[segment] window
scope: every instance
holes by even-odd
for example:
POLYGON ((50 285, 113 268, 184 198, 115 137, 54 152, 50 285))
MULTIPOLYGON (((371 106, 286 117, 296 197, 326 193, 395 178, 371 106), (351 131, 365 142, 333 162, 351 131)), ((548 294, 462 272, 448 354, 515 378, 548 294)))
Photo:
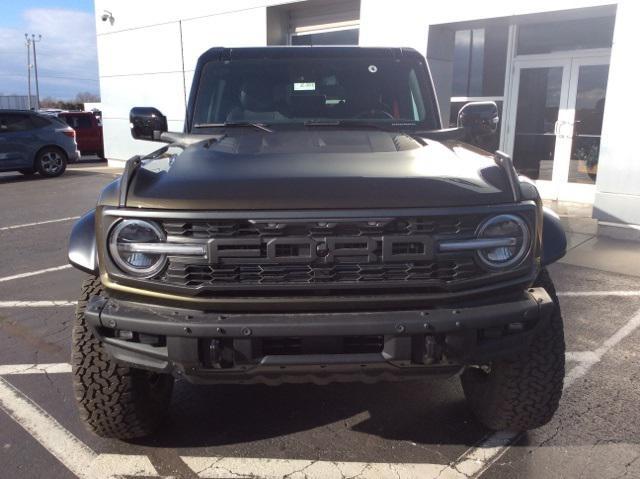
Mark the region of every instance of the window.
POLYGON ((40 116, 35 115, 31 118, 34 128, 41 128, 49 125, 52 123, 47 119, 40 116))
POLYGON ((359 29, 357 28, 350 29, 332 30, 317 32, 312 32, 297 34, 292 34, 291 39, 291 45, 358 45, 359 41, 359 29))
POLYGON ((600 17, 583 19, 531 24, 523 24, 518 26, 517 55, 530 54, 538 54, 581 49, 606 48, 611 48, 615 19, 614 17, 600 17))
POLYGON ((267 45, 359 45, 360 0, 306 0, 267 7, 267 45))
POLYGON ((368 57, 356 56, 316 58, 295 57, 262 61, 258 59, 237 60, 226 63, 210 62, 205 67, 200 81, 193 120, 195 124, 218 124, 227 121, 259 122, 270 124, 302 123, 308 120, 341 120, 356 119, 374 123, 392 123, 398 121, 408 121, 425 128, 435 128, 435 115, 423 66, 410 59, 405 60, 382 57, 368 57))
POLYGON ((462 30, 456 31, 455 36, 453 70, 453 96, 459 97, 482 96, 482 83, 484 48, 484 29, 474 29, 472 30, 462 30))
POLYGON ((455 31, 454 44, 452 97, 499 97, 503 96, 507 52, 508 26, 504 25, 492 25, 484 28, 461 30, 455 31))
POLYGON ((26 131, 32 129, 33 125, 30 118, 30 115, 26 114, 21 114, 4 114, 0 116, 0 131, 5 132, 13 132, 26 131))
POLYGON ((60 117, 70 126, 75 130, 82 129, 87 129, 93 127, 90 118, 86 115, 65 115, 60 117))

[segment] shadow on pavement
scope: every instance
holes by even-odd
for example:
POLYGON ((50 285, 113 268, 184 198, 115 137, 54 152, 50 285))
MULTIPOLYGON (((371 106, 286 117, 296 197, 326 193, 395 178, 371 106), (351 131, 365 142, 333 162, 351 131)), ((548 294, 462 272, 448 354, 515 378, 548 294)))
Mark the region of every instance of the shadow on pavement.
POLYGON ((383 438, 422 444, 459 444, 473 445, 488 432, 472 417, 456 378, 394 383, 364 384, 334 384, 326 386, 304 385, 284 385, 280 386, 244 385, 195 386, 182 382, 176 383, 171 411, 166 425, 156 436, 136 443, 145 446, 178 448, 229 445, 280 437, 337 423, 335 427, 325 429, 317 434, 335 434, 345 439, 332 438, 340 442, 348 441, 354 431, 383 438), (362 418, 349 419, 363 413, 362 418))

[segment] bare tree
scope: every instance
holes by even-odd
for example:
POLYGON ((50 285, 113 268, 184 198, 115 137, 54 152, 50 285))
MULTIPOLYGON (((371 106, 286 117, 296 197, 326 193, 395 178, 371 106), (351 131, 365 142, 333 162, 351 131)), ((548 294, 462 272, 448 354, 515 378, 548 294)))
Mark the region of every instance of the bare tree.
POLYGON ((79 92, 76 96, 74 102, 77 103, 100 102, 100 96, 94 93, 88 92, 79 92))

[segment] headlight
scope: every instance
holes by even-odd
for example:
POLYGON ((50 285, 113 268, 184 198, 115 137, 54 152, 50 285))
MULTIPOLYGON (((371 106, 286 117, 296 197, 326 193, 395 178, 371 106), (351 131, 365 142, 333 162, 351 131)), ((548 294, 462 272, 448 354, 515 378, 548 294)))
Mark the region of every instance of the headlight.
POLYGON ((482 247, 478 248, 477 253, 482 262, 492 268, 497 268, 501 269, 515 265, 521 261, 526 255, 529 249, 530 243, 530 234, 529 229, 525 221, 517 215, 505 214, 490 218, 483 223, 480 227, 477 234, 479 243, 486 239, 486 247, 482 247))
POLYGON ((158 273, 164 266, 166 262, 166 253, 158 248, 165 240, 165 236, 159 226, 151 222, 135 219, 121 220, 112 230, 109 239, 109 251, 112 259, 120 269, 129 274, 138 277, 151 277, 158 273))

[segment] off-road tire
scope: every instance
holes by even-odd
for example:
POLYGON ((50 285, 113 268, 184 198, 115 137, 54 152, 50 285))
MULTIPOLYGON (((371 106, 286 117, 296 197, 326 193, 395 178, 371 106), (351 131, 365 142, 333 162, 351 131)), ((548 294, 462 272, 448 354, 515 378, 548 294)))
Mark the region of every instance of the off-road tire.
POLYGON ((86 323, 84 314, 89 298, 96 295, 103 295, 103 289, 99 278, 91 276, 83 282, 81 296, 77 305, 72 336, 72 355, 71 359, 74 391, 81 418, 89 430, 100 436, 122 439, 130 439, 145 436, 154 432, 162 421, 169 406, 173 385, 173 379, 170 375, 154 373, 120 364, 111 357, 86 323))
POLYGON ((544 325, 527 349, 514 358, 498 360, 489 364, 490 371, 486 372, 482 369, 474 367, 466 369, 461 378, 463 388, 467 401, 475 415, 486 427, 495 430, 525 431, 539 427, 549 422, 557 409, 562 393, 565 368, 565 347, 562 316, 554 285, 546 270, 542 270, 534 286, 544 288, 552 299, 555 306, 548 323, 544 325))

